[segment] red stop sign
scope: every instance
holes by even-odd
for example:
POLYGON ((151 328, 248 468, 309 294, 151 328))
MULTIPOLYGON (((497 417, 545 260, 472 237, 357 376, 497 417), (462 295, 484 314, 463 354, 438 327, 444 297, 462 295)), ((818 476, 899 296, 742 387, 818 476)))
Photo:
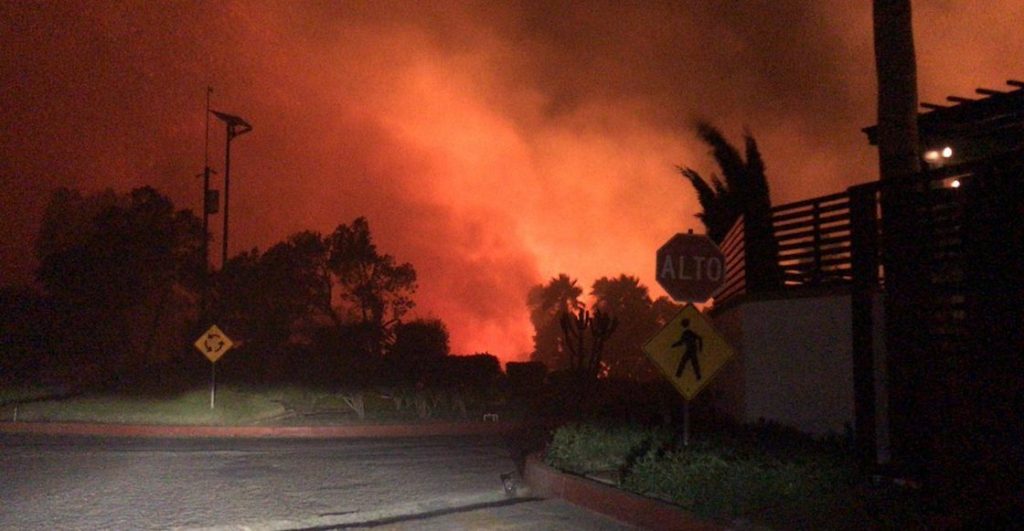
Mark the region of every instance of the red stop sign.
POLYGON ((723 253, 706 235, 686 234, 679 233, 674 236, 658 249, 656 257, 656 278, 659 283, 674 300, 681 302, 704 302, 714 294, 722 285, 725 279, 725 259, 723 253))

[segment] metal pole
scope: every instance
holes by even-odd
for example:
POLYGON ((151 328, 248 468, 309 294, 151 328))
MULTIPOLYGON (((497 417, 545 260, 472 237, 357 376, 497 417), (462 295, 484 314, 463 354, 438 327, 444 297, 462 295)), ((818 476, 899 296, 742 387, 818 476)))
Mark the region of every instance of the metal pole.
POLYGON ((688 446, 690 433, 690 428, 689 401, 684 398, 683 401, 683 443, 684 447, 688 446))
POLYGON ((229 235, 230 178, 231 144, 233 138, 252 130, 252 126, 239 117, 215 111, 210 111, 220 119, 225 122, 226 128, 226 139, 224 176, 224 210, 221 269, 225 268, 228 257, 229 235))
POLYGON ((212 361, 211 366, 211 379, 210 402, 210 408, 212 411, 215 407, 216 371, 215 372, 216 363, 212 361))
POLYGON ((222 253, 222 257, 221 270, 225 267, 228 254, 228 237, 229 215, 229 197, 230 175, 230 151, 232 136, 232 125, 226 126, 226 140, 225 164, 224 197, 223 228, 222 253))
MULTIPOLYGON (((209 214, 208 203, 210 180, 209 151, 209 130, 210 98, 213 90, 212 87, 207 87, 206 102, 206 118, 204 152, 204 183, 203 196, 201 205, 203 210, 203 240, 202 249, 204 261, 203 271, 205 275, 209 270, 209 214)), ((204 306, 205 304, 205 291, 204 293, 204 306)))
POLYGON ((203 219, 203 238, 202 249, 204 261, 203 269, 204 274, 209 272, 209 210, 208 206, 209 198, 210 174, 210 167, 207 165, 204 169, 204 191, 203 208, 204 212, 203 219))

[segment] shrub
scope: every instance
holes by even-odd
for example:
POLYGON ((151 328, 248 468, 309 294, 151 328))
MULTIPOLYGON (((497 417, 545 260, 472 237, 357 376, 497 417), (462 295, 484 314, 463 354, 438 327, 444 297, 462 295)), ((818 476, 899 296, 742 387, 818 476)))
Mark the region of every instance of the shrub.
POLYGON ((850 470, 844 462, 825 459, 782 459, 766 454, 757 455, 747 452, 736 452, 729 448, 721 449, 711 444, 700 444, 663 453, 651 451, 639 459, 624 480, 624 487, 638 493, 667 500, 683 506, 704 517, 751 517, 768 513, 788 513, 792 507, 809 507, 817 502, 834 495, 839 490, 849 486, 850 470))
POLYGON ((441 362, 441 373, 438 384, 442 386, 483 390, 492 390, 496 388, 503 375, 500 363, 496 356, 486 353, 478 353, 470 356, 445 356, 441 362))
POLYGON ((509 386, 515 391, 522 394, 533 394, 538 393, 543 386, 548 371, 546 366, 540 362, 508 362, 506 365, 506 370, 509 386))
POLYGON ((565 425, 556 431, 546 453, 546 463, 569 472, 586 475, 609 470, 617 470, 621 488, 681 505, 701 517, 719 519, 744 518, 770 525, 816 528, 834 524, 839 513, 852 517, 851 521, 865 521, 866 513, 850 515, 855 478, 853 463, 837 444, 819 441, 794 431, 771 425, 758 425, 730 433, 702 434, 685 447, 678 445, 679 438, 665 428, 645 429, 633 424, 606 424, 590 422, 565 425))
POLYGON ((546 462, 551 466, 579 474, 585 474, 602 471, 627 469, 632 461, 652 448, 662 445, 667 439, 667 434, 661 431, 644 429, 635 425, 618 425, 595 423, 573 423, 557 428, 546 453, 546 462))

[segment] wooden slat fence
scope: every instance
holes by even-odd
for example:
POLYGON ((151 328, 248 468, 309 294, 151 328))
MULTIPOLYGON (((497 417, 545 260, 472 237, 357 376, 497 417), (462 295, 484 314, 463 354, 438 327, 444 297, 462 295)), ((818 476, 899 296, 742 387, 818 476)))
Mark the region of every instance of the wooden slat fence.
POLYGON ((787 287, 833 283, 848 283, 852 282, 850 203, 849 192, 844 192, 778 206, 772 209, 773 232, 779 247, 779 265, 782 270, 783 284, 787 287))
POLYGON ((722 288, 713 296, 717 304, 730 299, 746 292, 746 268, 744 230, 744 219, 741 215, 726 235, 719 247, 725 256, 725 280, 722 288))
POLYGON ((923 232, 921 274, 925 275, 926 291, 921 295, 923 303, 928 310, 925 328, 931 336, 933 348, 945 351, 960 350, 967 336, 964 266, 966 258, 964 250, 966 191, 941 185, 953 178, 970 179, 972 168, 962 165, 933 170, 929 175, 929 188, 919 206, 918 215, 923 232))
MULTIPOLYGON (((884 271, 882 255, 884 236, 881 231, 880 183, 874 182, 854 186, 842 192, 776 206, 771 210, 772 230, 779 248, 778 262, 783 274, 783 290, 828 285, 850 285, 859 277, 862 284, 884 285, 884 271)), ((927 263, 922 265, 922 274, 926 274, 932 290, 936 319, 947 323, 962 319, 963 287, 962 219, 963 211, 961 191, 944 185, 954 178, 969 178, 970 168, 951 167, 929 173, 927 190, 918 213, 929 233, 921 243, 927 250, 927 263)), ((717 304, 747 292, 745 283, 746 267, 743 222, 742 216, 733 226, 720 246, 726 257, 726 282, 715 298, 717 304)))
MULTIPOLYGON (((862 274, 870 275, 875 283, 881 280, 881 272, 878 246, 879 214, 877 182, 852 187, 844 192, 781 205, 772 208, 771 216, 773 233, 779 248, 778 262, 783 278, 782 290, 812 286, 851 284, 854 278, 855 267, 859 267, 862 274), (854 257, 859 254, 859 261, 854 257)), ((734 225, 720 245, 726 257, 726 283, 714 299, 719 304, 746 292, 745 279, 746 267, 743 222, 742 216, 734 225)))

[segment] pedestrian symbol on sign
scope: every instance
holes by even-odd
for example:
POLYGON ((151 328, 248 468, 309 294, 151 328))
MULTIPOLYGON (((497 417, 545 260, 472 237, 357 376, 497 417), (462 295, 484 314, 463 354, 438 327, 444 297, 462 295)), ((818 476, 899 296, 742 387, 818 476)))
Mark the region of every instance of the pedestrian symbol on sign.
POLYGON ((681 323, 683 330, 682 334, 679 340, 672 344, 670 348, 683 347, 683 353, 677 366, 675 374, 676 378, 680 378, 688 361, 692 364, 697 381, 701 380, 701 371, 699 361, 699 355, 703 349, 703 341, 702 337, 691 330, 689 319, 683 319, 681 323))
POLYGON ((648 357, 687 400, 691 400, 712 381, 725 363, 734 355, 734 351, 721 335, 714 328, 710 320, 692 304, 688 304, 656 334, 644 345, 643 349, 648 357))

